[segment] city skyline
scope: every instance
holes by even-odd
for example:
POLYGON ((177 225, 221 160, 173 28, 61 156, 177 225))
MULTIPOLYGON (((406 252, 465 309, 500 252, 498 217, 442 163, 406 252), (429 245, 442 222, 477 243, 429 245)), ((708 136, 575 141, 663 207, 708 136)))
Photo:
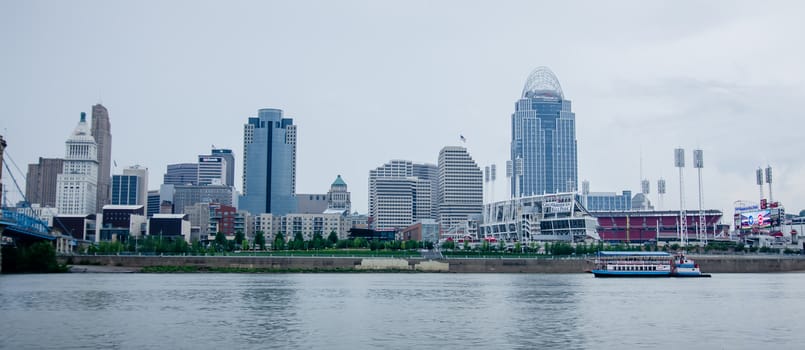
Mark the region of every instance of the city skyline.
MULTIPOLYGON (((797 151, 805 147, 797 131, 803 103, 803 50, 795 45, 805 29, 796 17, 803 5, 795 2, 769 8, 749 3, 654 3, 580 4, 517 3, 465 6, 419 3, 396 4, 318 3, 313 12, 299 4, 197 4, 194 14, 184 13, 180 4, 164 4, 164 11, 151 11, 147 4, 112 4, 89 2, 79 4, 6 2, 0 5, 1 41, 10 43, 10 55, 0 58, 0 69, 6 78, 0 85, 0 101, 10 114, 0 124, 8 152, 20 169, 43 158, 62 158, 62 142, 74 125, 75 116, 99 102, 108 108, 114 139, 112 158, 119 168, 139 164, 149 168, 152 191, 169 164, 193 162, 212 145, 234 150, 238 191, 242 165, 242 120, 261 108, 283 109, 300 126, 296 193, 323 193, 338 173, 350 184, 354 210, 367 213, 366 172, 391 158, 434 164, 439 148, 462 144, 481 167, 494 163, 502 170, 508 157, 511 107, 530 71, 539 66, 550 67, 560 79, 577 115, 578 181, 590 180, 592 192, 640 191, 640 172, 655 185, 660 176, 668 181, 664 208, 674 208, 679 189, 672 158, 673 148, 703 149, 707 159, 703 170, 705 207, 722 210, 729 217, 733 200, 758 200, 753 170, 770 164, 775 170, 774 196, 792 213, 805 208, 805 167, 797 151), (554 13, 532 22, 528 13, 554 13), (267 13, 278 14, 270 24, 259 19, 267 13)), ((695 169, 685 168, 688 209, 694 209, 696 196, 695 169)), ((508 192, 501 175, 494 188, 499 198, 508 192)), ((7 181, 3 178, 11 200, 17 199, 7 181)), ((648 195, 656 202, 656 190, 648 195)))

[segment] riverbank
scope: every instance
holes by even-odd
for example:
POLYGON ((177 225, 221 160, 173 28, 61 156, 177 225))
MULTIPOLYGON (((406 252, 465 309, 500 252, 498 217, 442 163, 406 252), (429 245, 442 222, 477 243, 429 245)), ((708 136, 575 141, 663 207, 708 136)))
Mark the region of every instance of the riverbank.
MULTIPOLYGON (((405 272, 486 273, 582 273, 592 267, 590 260, 583 258, 459 258, 440 259, 406 258, 330 257, 249 256, 147 256, 88 255, 84 256, 59 257, 59 263, 71 265, 79 272, 279 272, 405 272)), ((799 256, 764 255, 697 256, 691 255, 705 273, 754 273, 805 272, 805 257, 799 256)))

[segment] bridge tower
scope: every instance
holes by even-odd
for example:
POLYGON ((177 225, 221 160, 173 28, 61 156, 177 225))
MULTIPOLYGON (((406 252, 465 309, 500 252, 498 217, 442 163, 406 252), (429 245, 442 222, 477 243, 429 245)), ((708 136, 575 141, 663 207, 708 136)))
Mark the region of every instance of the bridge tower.
MULTIPOLYGON (((7 145, 6 141, 4 140, 2 135, 0 135, 0 204, 3 200, 2 196, 3 194, 2 181, 3 157, 4 151, 7 145)), ((0 273, 2 273, 2 251, 0 248, 0 273)), ((2 235, 4 227, 0 226, 0 246, 2 242, 2 235)))

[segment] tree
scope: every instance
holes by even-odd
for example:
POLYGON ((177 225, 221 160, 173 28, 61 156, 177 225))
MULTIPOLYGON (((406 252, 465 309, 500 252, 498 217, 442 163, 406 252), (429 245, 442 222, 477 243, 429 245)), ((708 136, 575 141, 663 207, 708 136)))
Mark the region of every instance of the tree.
POLYGON ((464 251, 468 251, 470 248, 469 244, 469 240, 467 240, 465 239, 463 243, 463 249, 464 251))
POLYGON ((274 242, 273 240, 272 248, 275 250, 282 250, 286 249, 286 247, 284 235, 281 231, 275 236, 274 242))
POLYGON ((214 241, 216 248, 217 251, 224 251, 228 249, 229 247, 228 241, 226 237, 223 232, 217 232, 215 236, 215 240, 214 241))
POLYGON ((203 250, 202 246, 198 239, 193 239, 191 243, 191 251, 195 254, 201 253, 203 250))
POLYGON ((35 272, 39 273, 50 272, 67 272, 67 267, 63 265, 59 265, 56 259, 55 249, 51 243, 47 242, 38 242, 26 247, 22 247, 2 246, 2 254, 3 272, 7 273, 22 272, 35 272))
POLYGON ((254 238, 254 245, 260 249, 261 250, 265 250, 265 237, 263 231, 257 231, 254 238))
POLYGON ((245 239, 245 234, 242 232, 239 231, 235 233, 235 242, 240 246, 245 239))
POLYGON ((308 247, 306 247, 306 243, 304 239, 304 237, 301 232, 297 231, 294 236, 294 238, 292 242, 291 243, 291 249, 296 250, 304 250, 308 247))
POLYGON ((338 241, 338 237, 337 232, 333 230, 333 231, 330 232, 327 239, 332 244, 336 244, 338 241))
MULTIPOLYGON (((455 242, 451 239, 449 239, 442 242, 441 248, 447 250, 451 250, 455 248, 455 242)), ((466 244, 466 241, 465 242, 466 244)))
POLYGON ((312 243, 312 248, 318 250, 324 248, 325 244, 325 240, 320 232, 315 232, 311 243, 312 243))
POLYGON ((382 249, 386 246, 378 240, 371 240, 369 244, 370 250, 374 251, 382 249))
POLYGON ((175 238, 173 243, 171 246, 171 250, 176 253, 185 253, 189 251, 189 247, 186 241, 182 238, 175 238))
POLYGON ((352 242, 352 247, 355 248, 363 248, 368 247, 368 243, 367 240, 361 237, 357 237, 359 238, 355 238, 352 242))

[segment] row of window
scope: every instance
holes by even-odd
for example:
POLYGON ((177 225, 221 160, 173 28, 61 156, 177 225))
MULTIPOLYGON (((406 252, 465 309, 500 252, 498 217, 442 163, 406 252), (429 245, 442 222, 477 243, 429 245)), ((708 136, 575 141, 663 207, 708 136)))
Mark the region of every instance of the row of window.
POLYGON ((615 265, 612 270, 617 271, 655 271, 657 270, 657 266, 625 266, 615 265))

